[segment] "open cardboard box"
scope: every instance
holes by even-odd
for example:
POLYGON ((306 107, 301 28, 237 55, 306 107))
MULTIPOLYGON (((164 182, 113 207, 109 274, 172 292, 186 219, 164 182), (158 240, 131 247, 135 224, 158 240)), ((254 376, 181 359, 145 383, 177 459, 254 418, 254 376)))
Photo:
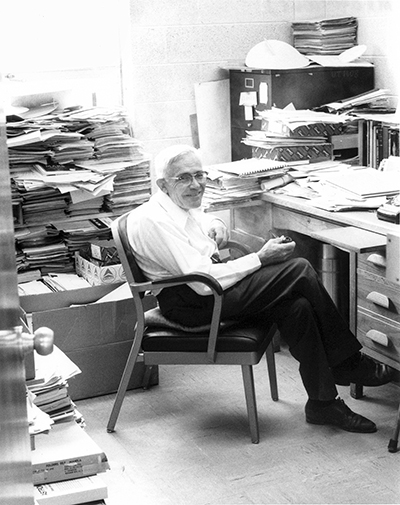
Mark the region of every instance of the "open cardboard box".
MULTIPOLYGON (((95 286, 88 288, 41 295, 24 296, 20 298, 21 307, 30 314, 33 331, 42 326, 51 328, 54 332, 54 342, 83 372, 69 380, 69 392, 73 400, 81 399, 116 392, 131 346, 136 318, 133 301, 129 298, 115 301, 101 302, 102 297, 117 288, 121 284, 95 286)), ((143 363, 137 363, 128 388, 137 388, 143 385, 144 367, 143 363)), ((158 384, 158 370, 155 366, 149 384, 158 384)), ((149 309, 156 305, 156 299, 150 297, 147 301, 149 309)))

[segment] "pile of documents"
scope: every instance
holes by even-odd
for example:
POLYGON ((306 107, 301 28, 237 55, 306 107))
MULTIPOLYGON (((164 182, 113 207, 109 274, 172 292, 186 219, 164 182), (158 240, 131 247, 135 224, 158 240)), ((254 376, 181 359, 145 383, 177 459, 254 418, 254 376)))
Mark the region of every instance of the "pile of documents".
POLYGON ((326 55, 337 55, 350 48, 357 45, 357 39, 358 23, 356 17, 341 17, 343 18, 328 19, 313 21, 300 21, 292 23, 293 45, 300 53, 307 55, 319 54, 326 55))
POLYGON ((62 238, 68 249, 73 259, 75 252, 80 250, 85 245, 93 240, 109 240, 111 237, 111 231, 110 227, 112 220, 109 218, 94 218, 94 219, 74 221, 68 220, 58 222, 54 225, 60 232, 62 238))
POLYGON ((233 204, 250 202, 260 199, 262 193, 270 187, 275 187, 283 185, 287 183, 285 178, 288 168, 285 163, 264 159, 264 160, 254 158, 219 164, 206 167, 208 173, 208 177, 203 202, 205 208, 216 210, 233 204))
MULTIPOLYGON (((361 94, 344 99, 322 105, 317 109, 326 111, 330 113, 339 114, 343 118, 347 117, 345 115, 353 114, 374 113, 394 113, 396 108, 394 104, 394 98, 389 89, 385 89, 377 88, 361 94)), ((351 119, 349 115, 346 120, 351 119)))
POLYGON ((30 434, 36 434, 47 430, 55 423, 63 421, 75 421, 80 420, 81 415, 76 409, 68 393, 68 380, 82 371, 55 345, 53 352, 46 356, 41 356, 34 351, 35 373, 35 378, 30 380, 26 381, 26 385, 28 393, 28 410, 29 428, 30 434))
POLYGON ((38 271, 43 275, 49 272, 74 272, 73 260, 67 246, 63 240, 60 231, 51 225, 40 225, 42 226, 26 227, 17 231, 15 236, 16 240, 16 249, 17 271, 19 276, 21 272, 29 270, 38 271))
POLYGON ((347 114, 333 114, 326 112, 307 110, 296 110, 290 105, 283 109, 275 108, 258 112, 258 119, 261 119, 261 130, 246 131, 246 137, 242 139, 243 143, 252 147, 252 155, 256 158, 278 160, 290 163, 308 160, 314 161, 329 160, 333 158, 333 146, 331 142, 331 136, 341 134, 352 120, 347 114))
POLYGON ((22 197, 22 212, 24 224, 33 225, 37 225, 43 223, 48 223, 55 220, 64 218, 68 208, 68 197, 59 192, 59 189, 44 186, 36 189, 34 188, 30 191, 20 193, 22 197))
POLYGON ((330 160, 333 156, 332 136, 340 135, 344 132, 354 123, 354 119, 346 114, 334 114, 326 112, 310 110, 295 110, 292 104, 282 109, 274 107, 270 110, 258 111, 258 117, 261 121, 261 129, 246 131, 246 137, 242 139, 243 143, 252 147, 252 158, 259 158, 283 161, 289 164, 295 162, 330 160))
POLYGON ((105 209, 118 216, 130 210, 133 206, 137 206, 145 202, 150 198, 151 194, 150 165, 150 160, 143 160, 125 166, 124 170, 118 172, 115 177, 113 191, 106 195, 104 199, 105 209))
POLYGON ((391 171, 379 170, 368 167, 348 165, 334 160, 293 166, 290 173, 295 181, 278 190, 281 193, 291 196, 309 200, 310 205, 333 212, 355 210, 375 210, 384 205, 388 198, 400 193, 400 172, 396 170, 391 171))
POLYGON ((20 296, 26 296, 40 294, 49 294, 62 291, 73 290, 85 288, 89 288, 91 285, 84 279, 80 276, 74 273, 48 273, 50 274, 43 275, 39 278, 31 281, 23 282, 18 284, 18 291, 20 296))
MULTIPOLYGON (((112 194, 114 190, 114 181, 119 173, 143 163, 148 158, 144 155, 143 146, 133 135, 125 112, 117 108, 112 109, 95 107, 84 109, 77 107, 59 110, 55 104, 51 109, 43 107, 42 114, 30 115, 28 111, 25 115, 8 117, 7 126, 7 142, 13 190, 13 202, 15 206, 22 205, 22 221, 29 224, 48 223, 68 216, 87 216, 111 210, 104 204, 104 196, 112 194)), ((143 184, 150 188, 149 169, 141 175, 143 184)), ((142 188, 138 188, 139 202, 144 200, 142 188)), ((134 196, 130 208, 137 205, 134 196)), ((131 188, 130 195, 135 196, 135 188, 131 188)), ((150 192, 146 191, 147 199, 150 192)))

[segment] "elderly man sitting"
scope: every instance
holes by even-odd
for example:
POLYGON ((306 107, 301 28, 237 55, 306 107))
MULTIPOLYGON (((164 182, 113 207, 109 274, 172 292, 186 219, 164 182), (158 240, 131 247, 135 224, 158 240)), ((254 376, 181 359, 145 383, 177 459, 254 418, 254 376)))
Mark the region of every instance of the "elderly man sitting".
MULTIPOLYGON (((222 319, 249 319, 260 322, 273 320, 277 323, 281 337, 288 345, 291 354, 300 363, 299 370, 308 398, 305 408, 305 416, 308 423, 333 425, 350 432, 371 433, 377 430, 374 422, 352 411, 338 396, 336 385, 348 385, 354 383, 366 386, 379 386, 392 380, 391 370, 360 353, 361 345, 349 329, 310 263, 302 258, 292 258, 295 242, 286 242, 283 237, 269 239, 258 252, 222 263, 218 261, 218 247, 228 240, 228 232, 224 223, 201 210, 202 198, 206 187, 207 174, 203 169, 199 151, 190 146, 178 145, 165 149, 155 159, 156 179, 159 190, 144 204, 130 213, 128 220, 128 234, 137 262, 149 280, 198 271, 210 274, 218 280, 224 291, 222 319)), ((207 323, 211 320, 212 300, 208 288, 194 284, 163 289, 157 296, 160 308, 165 317, 185 325, 197 325, 207 323)))

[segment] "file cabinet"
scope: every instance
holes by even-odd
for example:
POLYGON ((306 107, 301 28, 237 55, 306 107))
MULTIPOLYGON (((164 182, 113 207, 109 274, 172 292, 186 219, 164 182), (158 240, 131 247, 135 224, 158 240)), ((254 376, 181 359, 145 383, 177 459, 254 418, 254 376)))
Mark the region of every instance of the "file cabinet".
POLYGON ((231 121, 232 161, 252 157, 251 148, 241 143, 246 131, 260 129, 262 123, 256 118, 257 110, 269 109, 273 106, 283 108, 292 103, 296 109, 311 109, 330 102, 361 94, 374 88, 374 66, 366 66, 323 67, 318 65, 312 65, 302 68, 277 70, 269 69, 251 69, 245 66, 241 67, 229 68, 231 121))
POLYGON ((358 259, 357 280, 357 335, 366 353, 400 371, 400 285, 388 280, 386 274, 386 256, 384 250, 378 250, 372 253, 360 254, 358 259))

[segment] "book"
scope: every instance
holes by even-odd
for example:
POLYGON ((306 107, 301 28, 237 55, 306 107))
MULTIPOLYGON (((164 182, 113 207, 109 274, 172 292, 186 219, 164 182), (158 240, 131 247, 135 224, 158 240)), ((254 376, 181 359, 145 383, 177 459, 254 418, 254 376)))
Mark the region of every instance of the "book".
POLYGON ((73 505, 86 503, 107 498, 108 494, 106 485, 98 475, 86 477, 69 481, 59 482, 34 486, 34 497, 38 505, 73 505))
POLYGON ((206 167, 206 170, 215 170, 242 177, 254 176, 259 177, 266 173, 268 174, 271 170, 281 169, 287 166, 285 162, 268 159, 264 159, 250 158, 221 164, 213 165, 206 167))
POLYGON ((64 423, 54 424, 49 433, 37 435, 35 439, 35 449, 32 453, 32 468, 33 482, 35 485, 58 482, 90 476, 105 471, 109 469, 109 464, 105 454, 88 434, 74 421, 64 423))

